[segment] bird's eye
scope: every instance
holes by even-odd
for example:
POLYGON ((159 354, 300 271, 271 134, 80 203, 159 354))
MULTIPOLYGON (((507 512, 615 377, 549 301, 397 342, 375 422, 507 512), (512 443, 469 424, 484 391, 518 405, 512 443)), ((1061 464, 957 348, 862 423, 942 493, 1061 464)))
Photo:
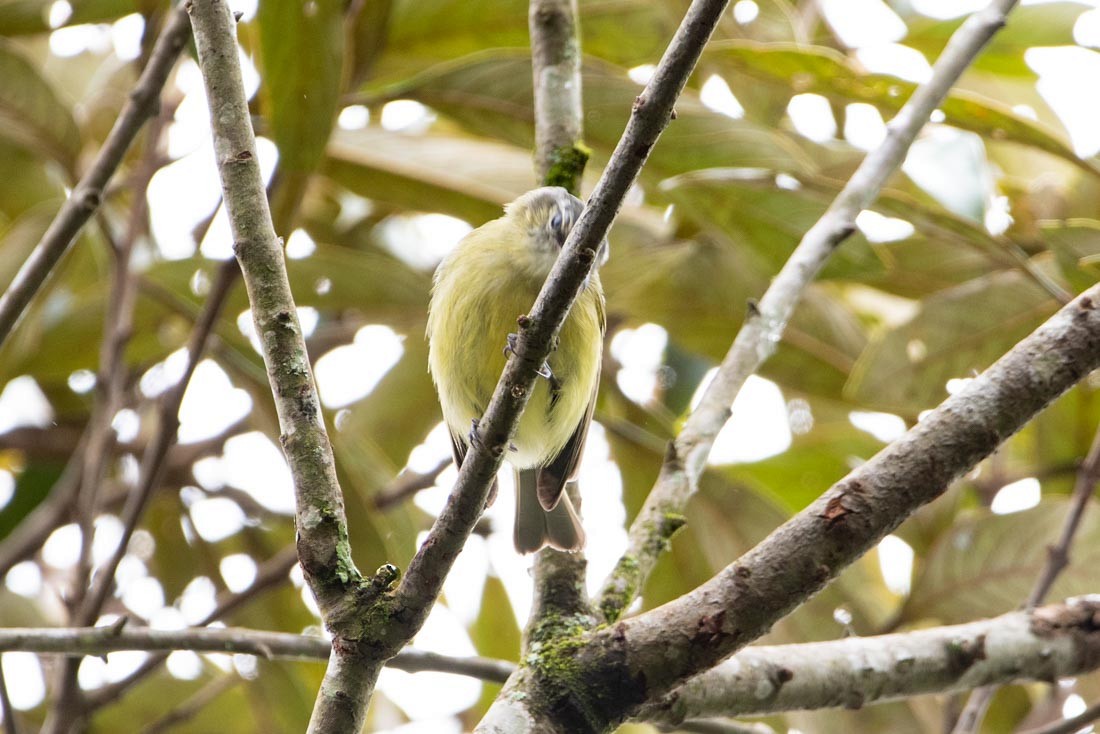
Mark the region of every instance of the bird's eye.
POLYGON ((550 221, 550 226, 552 230, 556 232, 560 232, 562 227, 563 221, 562 213, 559 211, 555 211, 550 221))

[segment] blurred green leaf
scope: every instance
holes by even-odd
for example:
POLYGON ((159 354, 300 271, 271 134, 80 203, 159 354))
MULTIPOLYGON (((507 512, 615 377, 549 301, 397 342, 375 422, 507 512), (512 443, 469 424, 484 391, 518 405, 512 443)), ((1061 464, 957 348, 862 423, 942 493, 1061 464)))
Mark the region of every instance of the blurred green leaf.
POLYGON ((820 400, 806 403, 811 425, 805 432, 793 432, 791 447, 776 456, 753 462, 730 465, 719 470, 733 481, 746 484, 780 506, 790 514, 800 511, 861 463, 869 459, 884 446, 883 442, 854 426, 848 418, 848 411, 840 406, 826 406, 820 400))
MULTIPOLYGON (((780 44, 761 44, 748 41, 726 41, 711 45, 707 53, 728 65, 732 71, 786 86, 793 93, 817 93, 839 103, 862 102, 871 104, 889 115, 897 112, 912 95, 917 85, 892 76, 862 72, 842 54, 831 49, 780 44)), ((964 90, 955 89, 949 94, 940 106, 946 124, 974 132, 990 140, 1015 142, 1037 148, 1064 159, 1096 176, 1100 171, 1093 163, 1080 159, 1065 142, 1039 124, 1017 114, 1009 106, 964 90)))
MULTIPOLYGON (((684 216, 706 229, 717 229, 734 246, 748 249, 760 260, 762 272, 776 273, 806 232, 824 212, 831 198, 814 191, 806 191, 796 181, 787 186, 777 180, 774 172, 751 169, 732 169, 723 168, 696 171, 665 180, 660 189, 684 216)), ((884 265, 859 232, 847 239, 828 262, 819 279, 875 277, 884 271, 884 265)))
POLYGON ((409 135, 371 127, 352 132, 339 131, 330 145, 322 171, 342 186, 365 198, 413 210, 440 212, 467 220, 476 226, 501 215, 501 206, 535 185, 531 156, 527 150, 499 143, 448 135, 409 135))
POLYGON ((376 0, 372 2, 364 2, 351 5, 348 9, 349 16, 348 20, 349 26, 348 36, 349 74, 348 86, 354 89, 368 77, 376 60, 383 50, 388 41, 389 27, 395 0, 376 0))
POLYGON ((913 414, 934 406, 946 397, 947 379, 969 377, 987 367, 1058 308, 1058 304, 1052 296, 1019 272, 1007 271, 980 278, 925 299, 916 315, 901 326, 883 331, 873 338, 855 368, 846 392, 850 399, 881 409, 913 414))
MULTIPOLYGON (((1077 17, 1092 6, 1081 2, 1051 2, 1017 7, 1008 17, 1007 26, 994 35, 990 42, 978 56, 972 66, 974 70, 1009 77, 1015 76, 1033 78, 1035 74, 1025 62, 1024 53, 1028 48, 1036 46, 1061 46, 1074 44, 1073 28, 1077 17)), ((943 20, 914 15, 909 18, 909 32, 904 40, 905 44, 917 49, 930 58, 938 56, 949 38, 962 24, 967 16, 943 20)))
MULTIPOLYGON (((15 527, 45 499, 65 468, 64 463, 50 462, 35 462, 24 466, 21 471, 16 471, 14 490, 10 500, 0 511, 0 541, 7 537, 15 527)), ((5 464, 5 452, 0 452, 0 467, 5 464)))
POLYGON ((80 133, 69 109, 59 98, 51 86, 13 43, 0 38, 0 79, 4 80, 0 88, 0 135, 58 163, 71 174, 74 169, 81 144, 80 133))
MULTIPOLYGON (((0 0, 0 36, 11 36, 27 34, 43 33, 54 29, 49 22, 54 0, 0 0)), ((68 4, 71 8, 71 14, 57 27, 62 27, 86 23, 108 22, 139 11, 144 3, 137 0, 69 0, 68 4)))
MULTIPOLYGON (((393 3, 383 53, 374 61, 373 76, 387 78, 411 74, 441 62, 454 59, 488 48, 525 48, 529 42, 527 0, 502 0, 498 2, 473 4, 459 0, 398 0, 393 3)), ((579 6, 582 41, 585 52, 625 66, 657 62, 680 19, 680 12, 676 7, 644 0, 622 0, 612 3, 596 0, 581 0, 579 6)))
POLYGON ((335 119, 338 95, 340 91, 343 57, 342 3, 337 0, 315 0, 305 3, 294 0, 268 0, 260 4, 257 16, 260 44, 261 98, 271 126, 272 136, 280 151, 280 168, 298 172, 309 172, 319 163, 335 119))
MULTIPOLYGON (((496 138, 529 149, 533 143, 533 109, 530 59, 526 53, 506 50, 493 50, 474 54, 432 68, 408 80, 373 90, 366 96, 371 103, 404 98, 414 99, 449 117, 476 134, 496 138)), ((801 170, 811 165, 799 149, 783 135, 750 121, 734 119, 706 109, 690 89, 677 101, 677 117, 651 152, 645 174, 667 176, 699 168, 723 166, 801 170)), ((630 80, 624 70, 587 58, 583 70, 585 109, 585 141, 606 159, 621 135, 641 86, 630 80)))
POLYGON ((0 283, 8 284, 11 278, 6 273, 17 269, 29 251, 37 242, 60 207, 64 196, 63 186, 49 172, 50 164, 41 160, 30 151, 0 136, 0 221, 9 226, 0 225, 0 245, 5 251, 4 265, 0 265, 0 283))
POLYGON ((343 21, 344 2, 340 0, 266 0, 259 5, 258 14, 260 71, 262 80, 260 98, 279 152, 279 176, 272 203, 272 212, 278 231, 285 231, 289 226, 310 174, 319 163, 336 117, 343 76, 345 31, 343 21))
MULTIPOLYGON (((1019 607, 1026 598, 1048 560, 1047 546, 1057 540, 1070 503, 1065 498, 1047 498, 1036 508, 1006 515, 985 514, 979 517, 958 522, 933 548, 914 584, 903 614, 904 623, 932 619, 944 624, 955 624, 1005 613, 1019 607)), ((1095 570, 1100 560, 1100 505, 1090 502, 1074 540, 1070 564, 1060 575, 1047 598, 1053 600, 1095 592, 1095 570)))
POLYGON ((1062 222, 1049 222, 1041 224, 1041 231, 1044 242, 1054 253, 1060 268, 1061 273, 1077 292, 1087 289, 1100 280, 1100 221, 1089 219, 1072 219, 1062 222))

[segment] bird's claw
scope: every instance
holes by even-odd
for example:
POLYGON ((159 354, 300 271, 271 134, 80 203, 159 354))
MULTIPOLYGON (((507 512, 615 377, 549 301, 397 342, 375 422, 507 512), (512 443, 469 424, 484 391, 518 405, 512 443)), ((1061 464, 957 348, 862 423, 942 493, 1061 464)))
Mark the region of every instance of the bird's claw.
POLYGON ((471 446, 481 447, 482 443, 478 429, 479 423, 477 418, 471 420, 471 428, 467 437, 468 441, 471 446))
MULTIPOLYGON (((540 367, 536 370, 536 374, 550 382, 552 389, 556 390, 560 389, 560 383, 555 377, 548 362, 544 361, 540 367)), ((518 343, 519 335, 514 333, 509 333, 506 338, 506 344, 502 351, 506 355, 512 354, 518 356, 518 343)), ((558 346, 559 340, 556 335, 551 344, 552 351, 556 350, 558 346)))
POLYGON ((506 344, 503 350, 503 354, 507 356, 508 354, 518 355, 517 348, 519 335, 514 333, 509 333, 506 338, 506 344))

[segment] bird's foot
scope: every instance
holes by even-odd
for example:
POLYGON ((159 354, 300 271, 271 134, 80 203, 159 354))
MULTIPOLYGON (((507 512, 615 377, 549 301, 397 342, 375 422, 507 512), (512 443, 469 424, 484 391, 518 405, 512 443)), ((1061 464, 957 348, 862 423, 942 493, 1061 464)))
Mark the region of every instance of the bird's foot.
MULTIPOLYGON (((536 374, 550 382, 552 391, 556 392, 560 390, 561 385, 554 375, 548 362, 544 361, 540 367, 536 370, 536 374)), ((514 333, 508 333, 506 340, 506 345, 503 350, 504 355, 512 354, 519 356, 517 351, 519 335, 514 333)), ((556 350, 559 342, 558 337, 555 336, 552 343, 552 351, 556 350)))
POLYGON ((476 418, 471 420, 471 428, 466 439, 471 446, 483 447, 479 431, 479 422, 476 418))

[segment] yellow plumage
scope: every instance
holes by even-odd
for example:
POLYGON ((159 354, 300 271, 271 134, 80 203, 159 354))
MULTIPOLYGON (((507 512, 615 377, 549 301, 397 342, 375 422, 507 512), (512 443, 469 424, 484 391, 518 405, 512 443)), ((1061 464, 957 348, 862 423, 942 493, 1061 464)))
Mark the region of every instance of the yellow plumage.
MULTIPOLYGON (((472 422, 483 415, 507 360, 504 348, 509 334, 519 331, 516 319, 529 311, 557 257, 561 243, 580 211, 581 203, 562 189, 547 188, 531 191, 506 208, 506 215, 469 233, 443 261, 436 274, 428 320, 429 366, 438 390, 444 417, 455 441, 456 460, 461 461, 472 422)), ((572 444, 583 443, 599 376, 604 325, 604 298, 597 274, 593 273, 571 310, 561 330, 557 346, 547 360, 553 378, 538 378, 506 458, 517 470, 533 470, 553 464, 564 451, 576 454, 558 463, 568 463, 568 476, 558 476, 562 484, 574 474, 581 447, 572 444)), ((553 512, 554 506, 546 506, 546 490, 539 488, 544 508, 531 508, 531 497, 520 497, 521 512, 553 512)), ((533 518, 517 518, 517 549, 532 550, 537 539, 521 537, 520 523, 533 518)), ((552 519, 545 542, 561 547, 566 541, 555 542, 552 519)), ((535 485, 529 477, 521 477, 529 495, 535 485)), ((552 502, 562 493, 559 484, 552 502)), ((572 544, 583 543, 583 531, 578 539, 572 544)))

